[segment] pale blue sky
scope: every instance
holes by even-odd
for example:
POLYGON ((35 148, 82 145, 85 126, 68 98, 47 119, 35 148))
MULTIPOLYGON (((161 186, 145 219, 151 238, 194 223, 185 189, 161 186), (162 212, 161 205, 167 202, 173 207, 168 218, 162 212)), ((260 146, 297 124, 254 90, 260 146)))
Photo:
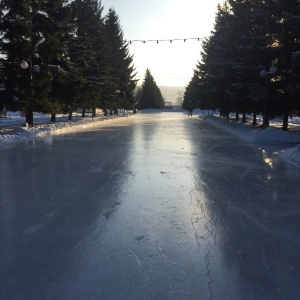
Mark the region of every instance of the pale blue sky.
MULTIPOLYGON (((104 13, 112 6, 119 16, 124 35, 124 39, 128 40, 148 40, 198 38, 209 36, 212 29, 217 9, 217 5, 224 1, 218 0, 150 0, 146 1, 130 0, 102 0, 102 4, 105 8, 104 13)), ((165 42, 145 42, 147 43, 135 42, 128 46, 134 57, 134 65, 138 73, 137 78, 140 79, 139 84, 141 84, 145 74, 146 69, 148 68, 159 86, 186 86, 193 75, 193 70, 200 59, 201 42, 194 40, 188 40, 185 42, 181 41, 165 42)))

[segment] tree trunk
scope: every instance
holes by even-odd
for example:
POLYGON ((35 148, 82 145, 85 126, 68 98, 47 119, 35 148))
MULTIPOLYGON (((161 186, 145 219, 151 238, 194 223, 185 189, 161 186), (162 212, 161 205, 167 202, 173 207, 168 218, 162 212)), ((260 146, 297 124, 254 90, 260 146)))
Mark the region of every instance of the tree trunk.
POLYGON ((29 109, 26 114, 26 123, 31 126, 33 126, 33 114, 32 110, 29 109))
POLYGON ((236 114, 235 120, 238 121, 239 121, 239 113, 237 111, 236 114))
POLYGON ((114 108, 114 115, 118 115, 118 108, 114 108))
POLYGON ((92 118, 96 117, 96 108, 93 108, 92 111, 92 118))
POLYGON ((72 120, 72 112, 69 112, 68 119, 68 120, 72 120))
POLYGON ((56 115, 57 114, 53 113, 51 115, 51 122, 55 122, 56 120, 56 115))
POLYGON ((82 108, 82 118, 85 118, 86 109, 84 108, 82 108))
POLYGON ((106 107, 104 110, 104 116, 107 116, 108 115, 108 111, 106 107))
POLYGON ((257 125, 257 119, 256 118, 257 114, 255 113, 253 113, 252 125, 255 126, 257 125))
POLYGON ((285 111, 283 115, 283 122, 282 129, 283 131, 287 131, 288 129, 288 112, 285 111))
POLYGON ((246 113, 244 112, 243 111, 242 118, 242 123, 246 123, 247 121, 246 117, 246 113))
POLYGON ((269 117, 267 113, 264 113, 263 116, 263 128, 265 128, 269 127, 269 117))

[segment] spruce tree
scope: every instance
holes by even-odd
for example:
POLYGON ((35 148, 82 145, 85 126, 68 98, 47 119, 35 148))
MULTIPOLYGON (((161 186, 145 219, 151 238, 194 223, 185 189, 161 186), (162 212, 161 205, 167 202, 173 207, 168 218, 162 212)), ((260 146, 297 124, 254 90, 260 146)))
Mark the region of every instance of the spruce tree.
POLYGON ((55 122, 55 114, 63 111, 63 104, 67 98, 64 84, 67 78, 71 76, 72 71, 68 59, 68 51, 73 33, 73 25, 71 22, 72 11, 68 0, 51 0, 47 1, 42 1, 34 18, 34 32, 44 32, 45 41, 43 46, 40 51, 41 59, 40 64, 42 69, 39 75, 43 81, 41 85, 36 88, 38 97, 36 107, 41 111, 51 114, 51 120, 55 122))
MULTIPOLYGON (((195 73, 193 77, 190 81, 185 90, 183 100, 182 107, 187 110, 191 107, 193 108, 197 108, 201 102, 199 98, 199 78, 195 73)), ((203 109, 206 107, 202 106, 201 108, 203 109)))
POLYGON ((2 103, 1 105, 13 110, 30 108, 31 102, 31 84, 28 70, 22 70, 20 67, 20 63, 24 60, 28 60, 31 54, 34 45, 40 36, 34 36, 33 29, 33 14, 29 0, 20 2, 15 1, 3 0, 0 4, 0 31, 1 41, 0 60, 3 77, 2 88, 2 103))
POLYGON ((71 62, 74 66, 73 80, 76 85, 75 89, 77 105, 82 108, 82 117, 84 117, 86 109, 98 107, 102 107, 104 101, 103 92, 104 77, 107 67, 104 46, 104 25, 102 16, 103 8, 100 1, 92 0, 75 0, 73 4, 73 19, 76 25, 76 29, 73 42, 69 53, 71 62))
POLYGON ((164 105, 164 100, 162 96, 161 92, 156 83, 149 69, 147 69, 146 72, 144 80, 141 87, 139 102, 139 109, 146 109, 150 108, 155 109, 159 109, 163 107, 164 105))
POLYGON ((253 112, 253 125, 256 125, 256 114, 260 112, 263 116, 263 125, 267 127, 270 117, 277 116, 283 116, 283 130, 287 129, 288 115, 294 111, 299 111, 299 101, 297 95, 299 95, 299 53, 300 49, 299 26, 299 1, 286 1, 282 0, 274 1, 232 0, 228 0, 223 6, 219 6, 216 17, 214 30, 209 38, 204 40, 201 55, 201 61, 197 64, 195 73, 199 80, 199 97, 201 106, 213 108, 219 108, 222 114, 235 111, 237 116, 242 111, 244 121, 246 112, 253 112), (272 65, 277 65, 277 71, 273 77, 269 70, 272 65), (262 78, 259 74, 262 69, 266 70, 267 77, 262 78))
POLYGON ((197 75, 199 79, 199 98, 202 102, 201 107, 208 109, 214 109, 219 108, 222 114, 226 114, 233 108, 231 103, 225 101, 225 94, 228 87, 233 80, 234 72, 234 64, 233 59, 235 59, 234 46, 233 48, 235 38, 234 34, 232 21, 233 17, 227 4, 223 6, 218 5, 215 22, 214 29, 210 37, 204 40, 202 46, 201 59, 196 66, 195 75, 197 75))
POLYGON ((236 34, 235 46, 237 59, 236 71, 238 75, 234 83, 230 87, 238 99, 239 107, 242 111, 245 120, 245 112, 253 112, 253 124, 256 124, 256 113, 260 112, 263 116, 263 122, 264 126, 268 126, 269 120, 272 110, 272 106, 267 102, 269 98, 268 96, 275 92, 275 88, 271 89, 274 85, 269 84, 267 92, 266 87, 266 78, 260 78, 260 72, 262 68, 269 69, 275 60, 275 39, 273 29, 275 23, 272 15, 272 9, 269 1, 256 1, 228 0, 232 7, 232 12, 234 16, 234 26, 236 34))
POLYGON ((3 37, 4 44, 1 50, 2 57, 6 60, 5 71, 5 98, 8 105, 12 108, 28 110, 28 115, 32 114, 32 109, 47 112, 51 112, 47 108, 48 105, 55 106, 59 110, 59 99, 54 94, 58 88, 53 86, 59 79, 63 69, 54 66, 63 66, 66 60, 68 35, 70 34, 69 22, 70 10, 67 0, 43 1, 44 0, 31 1, 23 1, 19 3, 13 1, 3 0, 1 4, 2 13, 1 18, 1 33, 3 37), (25 61, 29 67, 23 70, 20 67, 20 61, 25 61), (39 65, 39 68, 31 68, 30 62, 32 62, 32 66, 39 65), (39 69, 40 73, 33 72, 39 69), (43 39, 44 43, 40 43, 43 39))
POLYGON ((127 108, 132 108, 135 101, 134 93, 137 81, 134 78, 136 74, 133 64, 133 56, 129 54, 128 43, 124 40, 123 33, 118 16, 114 9, 110 8, 105 19, 105 39, 106 51, 109 69, 108 70, 108 84, 106 109, 107 108, 111 110, 114 109, 116 114, 116 107, 127 108))
POLYGON ((300 107, 300 103, 299 98, 295 97, 297 90, 297 86, 300 81, 297 71, 297 54, 300 49, 300 2, 293 0, 281 0, 275 2, 272 8, 273 10, 273 17, 276 22, 276 26, 274 26, 274 30, 276 38, 277 47, 276 48, 277 60, 276 60, 278 71, 278 99, 276 103, 278 107, 276 111, 283 114, 283 123, 282 130, 288 130, 288 116, 295 111, 299 111, 300 107))

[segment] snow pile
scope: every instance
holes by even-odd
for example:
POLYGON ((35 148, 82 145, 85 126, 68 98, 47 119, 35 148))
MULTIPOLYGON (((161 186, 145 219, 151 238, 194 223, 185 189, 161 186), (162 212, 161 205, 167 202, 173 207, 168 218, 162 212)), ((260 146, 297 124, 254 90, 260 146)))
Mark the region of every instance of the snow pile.
POLYGON ((67 116, 62 115, 58 116, 56 122, 49 123, 50 118, 46 115, 35 115, 34 120, 35 124, 34 127, 24 127, 24 118, 19 115, 11 115, 11 119, 4 119, 0 121, 0 146, 14 143, 26 140, 35 138, 39 138, 51 135, 62 134, 76 131, 84 129, 93 127, 101 122, 121 117, 128 117, 127 111, 125 114, 121 114, 114 116, 104 116, 102 115, 94 118, 88 117, 84 118, 80 118, 75 115, 74 119, 70 121, 67 120, 67 116))
POLYGON ((296 146, 298 147, 291 148, 283 152, 280 156, 283 160, 290 163, 299 168, 300 168, 300 146, 296 146))
POLYGON ((294 133, 282 131, 281 129, 270 127, 263 129, 254 126, 248 125, 243 125, 242 123, 238 123, 233 121, 228 122, 223 118, 208 116, 204 116, 202 115, 198 117, 215 126, 226 130, 247 141, 251 143, 260 144, 300 144, 300 135, 294 133))
POLYGON ((275 145, 281 145, 290 146, 292 147, 282 152, 279 156, 282 160, 292 164, 300 169, 300 134, 283 131, 281 129, 270 127, 263 129, 247 124, 238 123, 234 121, 227 122, 227 120, 223 118, 204 115, 200 115, 199 118, 206 122, 210 123, 214 126, 225 130, 237 136, 242 139, 254 144, 275 145))
POLYGON ((253 138, 252 142, 258 144, 300 144, 300 135, 288 132, 284 132, 283 130, 277 128, 271 127, 265 128, 267 129, 256 131, 253 137, 253 138))

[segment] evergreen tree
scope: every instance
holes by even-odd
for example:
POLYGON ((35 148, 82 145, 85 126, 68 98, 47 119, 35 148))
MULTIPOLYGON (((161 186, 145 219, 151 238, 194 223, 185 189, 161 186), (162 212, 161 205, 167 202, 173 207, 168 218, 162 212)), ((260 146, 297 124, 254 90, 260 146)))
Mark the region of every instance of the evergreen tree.
POLYGON ((141 92, 139 102, 139 109, 144 109, 153 108, 151 109, 158 108, 162 108, 164 105, 164 100, 162 96, 161 92, 149 70, 147 68, 144 80, 141 87, 141 92))
POLYGON ((82 108, 82 117, 84 117, 86 109, 90 108, 101 107, 103 103, 103 88, 105 71, 107 67, 104 49, 104 25, 102 16, 103 8, 100 1, 92 0, 75 0, 72 5, 73 9, 73 21, 76 26, 73 42, 69 52, 70 60, 73 65, 74 72, 73 73, 73 96, 76 100, 77 106, 82 108))
MULTIPOLYGON (((62 72, 59 72, 60 68, 54 68, 53 65, 61 65, 65 60, 67 49, 66 45, 67 37, 70 31, 69 24, 70 9, 67 1, 63 0, 49 1, 22 1, 22 3, 17 3, 13 1, 3 0, 1 4, 2 11, 0 27, 4 42, 1 52, 2 56, 8 62, 5 66, 5 92, 4 98, 8 106, 12 109, 24 109, 28 111, 28 116, 32 115, 32 110, 47 111, 46 107, 47 99, 51 98, 51 105, 59 106, 59 101, 57 97, 49 96, 51 91, 53 93, 56 89, 50 88, 62 72), (23 70, 20 67, 20 61, 25 61, 29 67, 23 70), (34 70, 41 70, 35 74, 34 70), (31 67, 35 65, 39 65, 39 67, 31 67)), ((27 119, 31 123, 33 119, 27 119)))
POLYGON ((72 11, 68 0, 49 0, 47 1, 42 1, 33 20, 34 24, 33 28, 35 32, 42 32, 45 38, 44 47, 41 49, 40 54, 42 59, 40 63, 42 70, 39 75, 43 80, 42 84, 36 88, 39 102, 36 103, 36 109, 51 114, 51 120, 55 122, 55 114, 61 112, 62 112, 65 99, 69 99, 66 96, 64 82, 65 84, 67 78, 71 76, 72 71, 68 59, 68 52, 74 28, 71 22, 72 11), (41 100, 41 95, 43 96, 41 100))
MULTIPOLYGON (((237 64, 235 69, 238 76, 230 88, 236 96, 239 110, 237 112, 243 112, 243 120, 245 123, 245 112, 253 112, 253 124, 256 124, 256 113, 260 111, 263 115, 263 119, 264 127, 268 125, 271 108, 267 103, 266 94, 267 91, 263 92, 263 89, 266 89, 266 79, 260 79, 259 73, 262 68, 269 68, 275 60, 274 35, 271 33, 275 23, 272 17, 271 7, 269 1, 254 1, 250 0, 246 1, 239 0, 237 1, 229 0, 234 18, 234 26, 236 34, 235 47, 236 50, 237 64), (256 89, 256 93, 250 92, 256 89), (257 95, 260 90, 260 96, 257 95)), ((270 95, 271 89, 271 84, 268 88, 270 95)))
MULTIPOLYGON (((182 107, 187 110, 191 107, 193 108, 197 108, 201 102, 199 98, 199 79, 197 75, 195 73, 193 77, 190 81, 185 90, 183 100, 182 107)), ((203 105, 201 108, 204 109, 203 105)))
POLYGON ((13 110, 29 108, 31 103, 31 87, 29 74, 28 70, 23 70, 19 67, 22 60, 27 60, 30 56, 35 44, 40 37, 38 34, 34 36, 33 29, 33 13, 29 1, 16 2, 16 1, 3 0, 0 4, 0 24, 1 48, 0 57, 1 67, 3 74, 1 105, 13 110))
POLYGON ((195 74, 199 79, 199 99, 201 99, 200 107, 208 109, 214 109, 219 108, 222 114, 228 113, 231 110, 230 103, 224 101, 226 90, 233 80, 234 72, 235 56, 233 44, 234 42, 233 17, 227 4, 223 6, 218 5, 218 10, 216 16, 214 30, 211 34, 211 36, 203 41, 201 56, 201 61, 199 61, 196 67, 195 74))
POLYGON ((297 55, 295 55, 300 49, 300 1, 290 0, 281 0, 275 2, 272 8, 273 10, 273 17, 276 21, 276 25, 274 28, 276 38, 277 52, 276 50, 277 57, 276 62, 278 69, 277 85, 278 87, 278 100, 274 101, 277 106, 276 114, 283 113, 283 130, 288 130, 288 116, 294 111, 299 111, 300 107, 300 102, 298 97, 294 97, 300 80, 297 74, 297 55))
POLYGON ((127 108, 132 108, 135 101, 134 93, 137 81, 134 78, 136 74, 133 64, 133 58, 129 53, 128 44, 123 37, 123 32, 119 20, 119 18, 114 9, 110 8, 105 19, 105 43, 109 69, 108 70, 108 84, 106 108, 113 109, 117 112, 116 107, 127 108))
POLYGON ((50 113, 55 121, 55 113, 63 111, 71 111, 77 107, 83 107, 83 117, 85 108, 93 108, 97 107, 115 109, 119 106, 131 109, 135 101, 134 94, 136 83, 133 64, 133 58, 129 55, 128 46, 125 42, 117 14, 111 9, 104 20, 102 16, 103 8, 99 0, 38 0, 34 1, 26 0, 19 3, 8 0, 2 0, 0 4, 0 31, 1 41, 0 45, 1 97, 1 108, 5 105, 10 109, 14 109, 37 110, 50 113), (40 66, 41 73, 31 72, 34 68, 21 69, 19 64, 23 61, 40 66), (44 42, 40 43, 42 37, 44 42))
POLYGON ((288 114, 299 109, 298 93, 299 79, 297 75, 299 71, 299 51, 300 47, 299 30, 299 1, 280 1, 228 0, 223 6, 219 6, 216 17, 214 30, 209 38, 204 40, 201 55, 201 60, 196 67, 195 74, 199 80, 199 92, 200 106, 207 108, 219 108, 223 115, 235 111, 238 119, 238 113, 242 112, 244 122, 246 112, 253 112, 253 124, 256 125, 256 114, 260 112, 263 116, 263 125, 267 127, 270 117, 283 115, 283 130, 287 129, 288 114), (268 71, 272 65, 277 65, 277 71, 274 76, 268 71), (262 69, 267 70, 267 76, 260 78, 259 74, 262 69))

